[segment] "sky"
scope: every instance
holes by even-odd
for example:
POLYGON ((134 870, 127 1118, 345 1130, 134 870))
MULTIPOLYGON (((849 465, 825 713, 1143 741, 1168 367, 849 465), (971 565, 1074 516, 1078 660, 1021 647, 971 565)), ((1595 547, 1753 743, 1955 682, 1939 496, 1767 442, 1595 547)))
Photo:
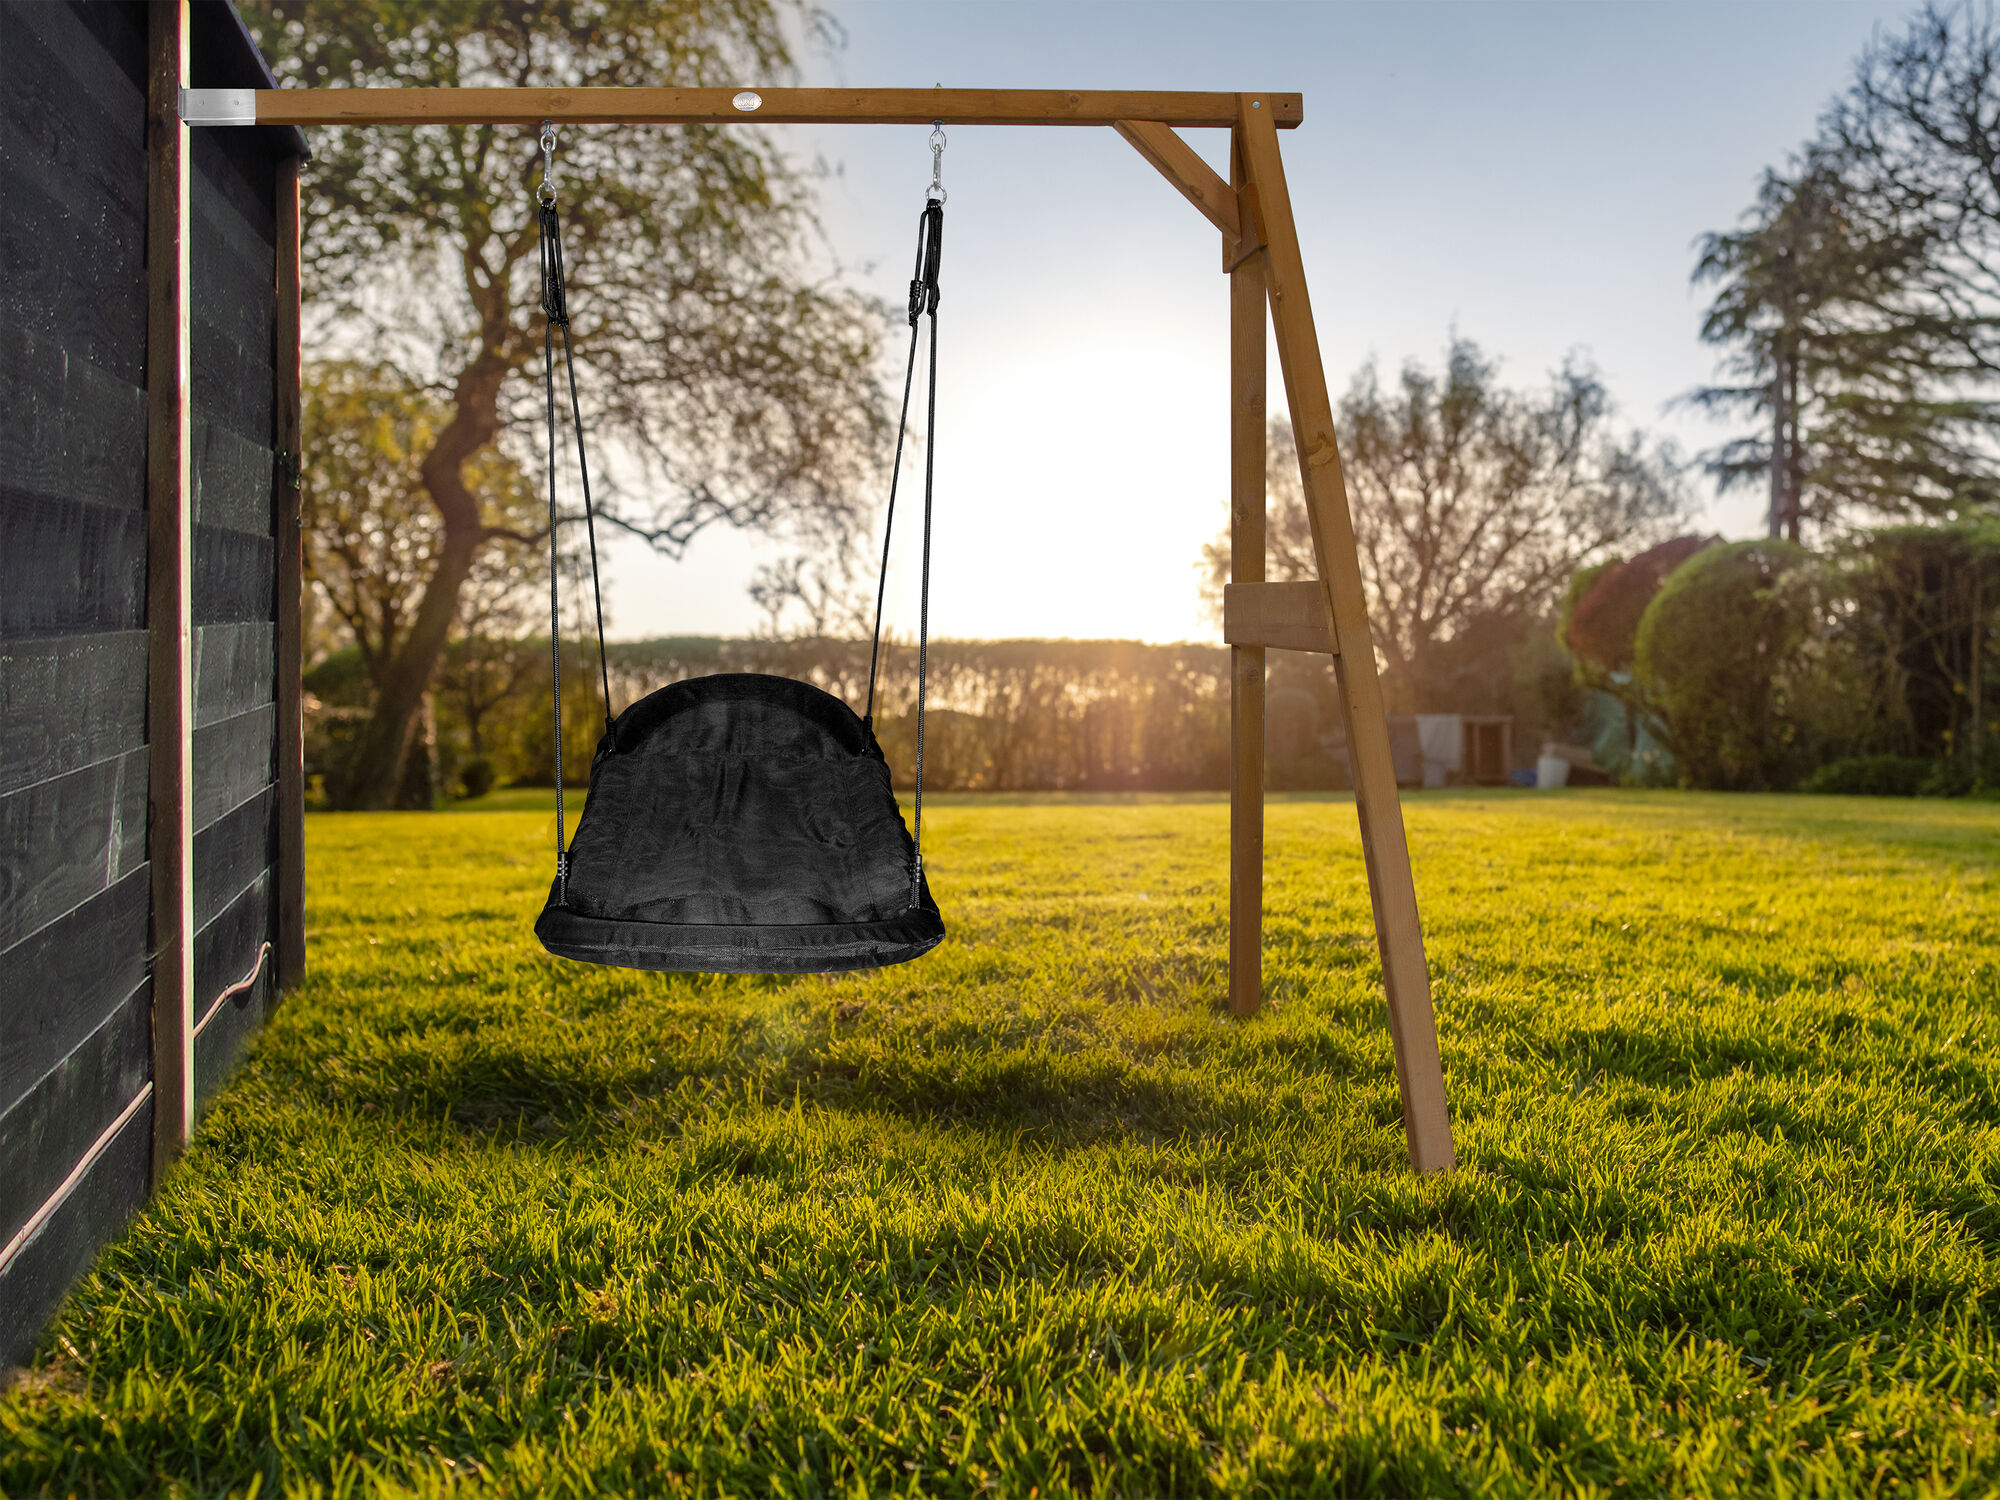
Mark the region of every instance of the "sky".
MULTIPOLYGON (((805 85, 1258 90, 1302 92, 1305 122, 1281 138, 1328 379, 1336 397, 1369 360, 1389 376, 1411 358, 1435 365, 1453 332, 1480 343, 1511 383, 1536 384, 1573 352, 1600 368, 1624 420, 1696 453, 1728 430, 1671 403, 1715 375, 1714 352, 1697 339, 1704 294, 1688 282, 1698 235, 1735 224, 1762 174, 1799 147, 1873 33, 1896 30, 1912 7, 1864 0, 1707 4, 1431 0, 1427 3, 1162 3, 1158 0, 833 0, 845 44, 802 58, 805 85)), ((1227 525, 1227 290, 1216 232, 1111 130, 959 126, 947 144, 932 627, 939 637, 1132 637, 1156 641, 1220 639, 1197 590, 1200 549, 1227 525)), ((830 251, 854 284, 901 303, 930 165, 926 126, 773 127, 770 133, 798 161, 830 164, 819 198, 830 251)), ((611 547, 606 592, 613 636, 747 633, 762 619, 744 588, 772 543, 711 530, 677 564, 627 540, 611 547)), ((1689 478, 1701 527, 1732 537, 1761 529, 1761 498, 1689 478)), ((889 628, 914 630, 918 535, 899 525, 889 628)), ((1188 130, 1183 136, 1226 176, 1227 132, 1188 130)))

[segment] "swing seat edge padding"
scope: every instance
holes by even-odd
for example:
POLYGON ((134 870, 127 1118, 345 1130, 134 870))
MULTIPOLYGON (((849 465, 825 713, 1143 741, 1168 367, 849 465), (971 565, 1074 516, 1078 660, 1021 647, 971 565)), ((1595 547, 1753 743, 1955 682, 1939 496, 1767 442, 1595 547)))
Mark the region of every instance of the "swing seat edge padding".
POLYGON ((752 973, 831 972, 905 962, 940 943, 945 928, 925 881, 911 882, 916 852, 890 783, 888 767, 870 727, 837 698, 793 678, 726 673, 668 685, 628 707, 604 735, 593 759, 589 797, 570 846, 568 883, 555 882, 535 930, 547 950, 560 956, 622 967, 683 972, 752 973))
POLYGON ((557 905, 553 882, 550 899, 534 929, 546 949, 557 956, 612 966, 672 972, 729 973, 826 973, 887 966, 918 958, 938 945, 945 935, 940 914, 928 902, 896 920, 876 923, 801 924, 787 927, 672 924, 588 918, 557 905))

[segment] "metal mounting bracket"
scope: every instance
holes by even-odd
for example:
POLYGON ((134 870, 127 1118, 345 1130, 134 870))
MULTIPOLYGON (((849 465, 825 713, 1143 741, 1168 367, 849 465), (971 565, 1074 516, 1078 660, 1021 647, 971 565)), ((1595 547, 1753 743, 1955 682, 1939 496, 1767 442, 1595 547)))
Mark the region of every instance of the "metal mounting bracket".
POLYGON ((197 89, 188 88, 180 91, 180 116, 184 124, 191 126, 251 126, 257 123, 256 90, 247 88, 197 89))

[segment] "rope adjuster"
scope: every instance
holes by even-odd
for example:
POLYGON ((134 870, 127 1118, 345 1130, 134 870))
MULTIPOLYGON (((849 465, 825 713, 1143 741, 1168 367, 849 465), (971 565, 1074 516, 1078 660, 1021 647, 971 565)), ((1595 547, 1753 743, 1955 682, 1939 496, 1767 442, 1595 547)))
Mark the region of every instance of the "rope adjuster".
POLYGON ((569 323, 566 306, 566 280, 556 193, 553 181, 553 155, 556 144, 556 128, 551 122, 543 122, 540 143, 544 158, 544 177, 536 192, 539 209, 541 242, 542 308, 551 326, 568 329, 569 323))
POLYGON ((927 199, 920 221, 916 265, 909 289, 907 313, 910 326, 914 329, 923 313, 935 314, 940 300, 939 277, 943 214, 943 199, 927 199))

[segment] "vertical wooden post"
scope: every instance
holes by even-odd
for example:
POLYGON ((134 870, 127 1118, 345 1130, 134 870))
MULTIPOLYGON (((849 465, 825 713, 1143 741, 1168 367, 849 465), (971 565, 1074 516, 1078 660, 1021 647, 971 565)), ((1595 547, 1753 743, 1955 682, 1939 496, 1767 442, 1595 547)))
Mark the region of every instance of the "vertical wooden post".
POLYGON ((180 118, 180 91, 187 85, 190 63, 189 0, 157 0, 149 6, 147 312, 148 689, 149 803, 148 846, 152 902, 153 1180, 156 1186, 190 1135, 193 1117, 193 870, 191 608, 192 516, 190 384, 189 131, 180 118))
POLYGON ((1449 1169, 1455 1161, 1418 909, 1351 521, 1337 448, 1332 413, 1270 101, 1248 93, 1240 97, 1239 128, 1246 170, 1264 220, 1269 303, 1288 397, 1321 580, 1327 592, 1338 648, 1335 665, 1382 965, 1410 1159, 1419 1172, 1449 1169))
POLYGON ((281 992, 303 976, 305 961, 303 870, 304 864, 302 674, 303 665, 301 356, 300 163, 295 156, 280 163, 277 170, 276 260, 275 439, 279 454, 278 489, 274 510, 276 581, 277 827, 276 831, 275 978, 281 992))
MULTIPOLYGON (((1265 649, 1259 646, 1231 647, 1231 740, 1229 1001, 1233 1014, 1253 1015, 1261 1005, 1262 878, 1264 845, 1265 649)), ((1230 271, 1230 368, 1231 582, 1264 582, 1266 578, 1266 505, 1267 333, 1264 258, 1261 252, 1242 257, 1230 271)), ((1232 148, 1232 183, 1240 192, 1244 179, 1240 139, 1232 148)), ((1240 257, 1239 243, 1224 237, 1225 264, 1240 257)), ((1245 239, 1255 232, 1244 217, 1245 239)))

